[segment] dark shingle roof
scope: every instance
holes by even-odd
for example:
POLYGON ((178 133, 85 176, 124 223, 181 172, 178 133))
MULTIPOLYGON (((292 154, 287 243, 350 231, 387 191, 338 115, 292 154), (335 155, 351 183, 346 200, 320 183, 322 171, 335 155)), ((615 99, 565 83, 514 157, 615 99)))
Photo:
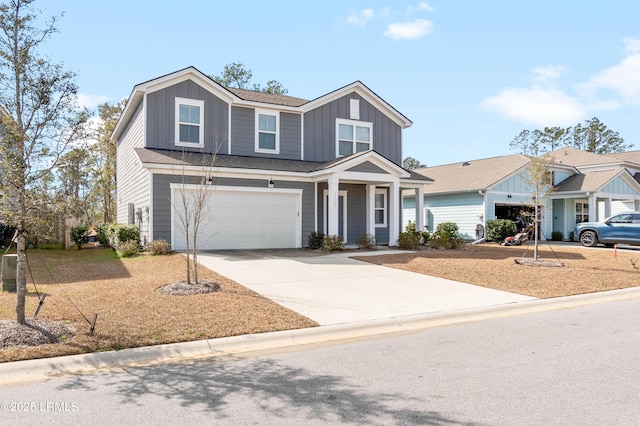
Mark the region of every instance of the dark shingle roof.
MULTIPOLYGON (((180 167, 190 166, 198 167, 237 168, 255 170, 266 170, 292 172, 307 173, 328 169, 349 159, 357 157, 363 154, 362 152, 327 162, 319 162, 273 158, 227 155, 219 154, 215 155, 196 152, 184 152, 167 150, 143 148, 135 148, 135 152, 142 163, 175 166, 178 171, 180 167)), ((410 180, 416 180, 430 183, 431 179, 411 171, 410 180)))
POLYGON ((290 96, 273 94, 257 91, 256 91, 227 87, 225 88, 243 100, 285 106, 298 107, 308 102, 308 100, 290 96))

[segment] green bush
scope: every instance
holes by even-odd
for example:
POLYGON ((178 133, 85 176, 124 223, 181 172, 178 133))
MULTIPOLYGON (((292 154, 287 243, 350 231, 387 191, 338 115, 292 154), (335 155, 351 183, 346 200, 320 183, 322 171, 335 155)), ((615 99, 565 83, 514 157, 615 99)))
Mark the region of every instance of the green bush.
POLYGON ((419 245, 421 240, 421 236, 419 232, 404 231, 399 234, 398 243, 398 248, 405 250, 416 250, 419 245))
POLYGON ((116 252, 119 257, 126 258, 132 257, 138 254, 139 250, 139 243, 133 240, 129 240, 119 243, 118 247, 116 250, 116 252))
POLYGON ((553 231, 551 235, 551 239, 554 241, 563 241, 564 237, 564 234, 560 231, 553 231))
POLYGON ((170 245, 167 241, 160 239, 162 240, 155 240, 150 243, 149 244, 148 248, 152 255, 165 255, 170 253, 171 252, 170 245))
POLYGON ((113 250, 117 251, 120 245, 121 244, 128 241, 134 241, 139 247, 140 243, 140 234, 136 225, 108 224, 100 227, 99 238, 101 233, 103 234, 103 238, 106 238, 108 247, 109 245, 113 250))
POLYGON ((453 222, 444 222, 437 225, 436 230, 433 237, 440 238, 444 240, 449 241, 454 240, 460 238, 459 232, 459 228, 457 224, 453 222))
POLYGON ((323 246, 324 242, 325 234, 321 232, 316 232, 314 231, 309 235, 308 240, 308 244, 309 248, 314 250, 317 249, 321 249, 323 246))
POLYGON ((325 235, 324 237, 322 249, 328 252, 342 251, 344 248, 344 243, 341 237, 337 235, 325 235))
POLYGON ((55 243, 49 242, 38 242, 36 246, 37 249, 46 250, 60 250, 65 248, 64 244, 55 243))
POLYGON ((80 225, 71 228, 70 234, 72 240, 76 245, 78 250, 80 250, 81 246, 88 243, 88 233, 89 227, 86 225, 80 225))
POLYGON ((362 249, 371 249, 375 247, 376 245, 376 241, 375 236, 374 236, 370 234, 362 234, 359 238, 357 243, 359 248, 362 249))
POLYGON ((101 224, 103 225, 99 225, 96 229, 97 233, 97 238, 100 245, 107 247, 109 246, 109 239, 108 235, 112 224, 101 224))
POLYGON ((498 219, 494 220, 488 220, 486 223, 486 233, 488 241, 502 241, 506 238, 515 235, 517 231, 516 225, 513 221, 505 219, 498 219))

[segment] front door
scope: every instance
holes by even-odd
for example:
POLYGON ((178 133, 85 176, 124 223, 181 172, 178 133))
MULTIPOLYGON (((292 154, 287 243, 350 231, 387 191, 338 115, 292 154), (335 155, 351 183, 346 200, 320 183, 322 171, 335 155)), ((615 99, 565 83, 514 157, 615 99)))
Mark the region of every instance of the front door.
MULTIPOLYGON (((347 234, 347 191, 339 191, 338 202, 338 235, 343 241, 345 243, 347 242, 346 238, 347 234)), ((324 233, 328 234, 329 215, 328 192, 326 189, 324 192, 324 233)))

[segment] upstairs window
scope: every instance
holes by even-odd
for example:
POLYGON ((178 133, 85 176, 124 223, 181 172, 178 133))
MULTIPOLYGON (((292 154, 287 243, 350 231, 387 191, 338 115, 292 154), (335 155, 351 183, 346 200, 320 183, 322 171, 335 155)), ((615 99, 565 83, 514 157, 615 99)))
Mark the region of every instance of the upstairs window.
POLYGON ((255 148, 256 152, 279 153, 278 117, 278 113, 257 110, 256 113, 256 144, 255 148))
POLYGON ((344 120, 338 119, 337 124, 337 150, 338 156, 346 156, 358 152, 370 150, 372 146, 372 132, 373 124, 351 120, 344 120))
POLYGON ((187 146, 204 147, 204 131, 203 127, 204 115, 204 101, 191 99, 180 98, 176 98, 175 105, 176 128, 175 133, 175 145, 180 146, 187 146))

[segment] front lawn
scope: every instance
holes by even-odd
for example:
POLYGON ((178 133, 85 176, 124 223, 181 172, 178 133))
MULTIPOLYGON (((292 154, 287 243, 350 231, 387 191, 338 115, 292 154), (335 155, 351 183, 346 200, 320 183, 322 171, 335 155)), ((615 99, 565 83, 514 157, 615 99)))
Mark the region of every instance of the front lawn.
MULTIPOLYGON (((127 259, 120 259, 109 249, 92 248, 80 250, 34 250, 27 252, 31 273, 27 272, 27 319, 31 318, 38 303, 37 292, 48 294, 38 315, 39 319, 67 322, 75 331, 75 336, 67 337, 60 343, 25 348, 15 347, 0 349, 0 362, 120 349, 161 344, 316 326, 316 323, 271 301, 220 275, 201 267, 200 275, 221 285, 221 291, 205 294, 178 296, 161 294, 157 289, 163 286, 186 278, 184 257, 179 254, 160 256, 143 255, 127 259), (94 313, 98 313, 94 335, 89 335, 90 323, 94 313)), ((15 320, 16 293, 0 292, 0 320, 15 320)), ((5 336, 0 336, 0 344, 5 336)))

